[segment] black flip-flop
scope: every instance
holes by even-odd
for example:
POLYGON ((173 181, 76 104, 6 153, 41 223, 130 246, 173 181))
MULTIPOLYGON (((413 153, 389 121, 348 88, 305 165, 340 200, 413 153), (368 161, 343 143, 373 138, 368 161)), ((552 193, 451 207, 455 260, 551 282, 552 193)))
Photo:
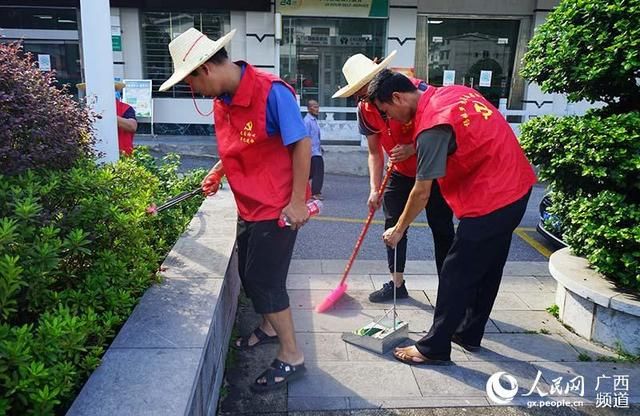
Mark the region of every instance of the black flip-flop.
POLYGON ((257 327, 252 333, 247 336, 241 337, 235 340, 232 345, 234 349, 241 350, 246 350, 251 349, 260 345, 278 343, 279 341, 277 335, 271 336, 267 335, 264 331, 257 327), (254 344, 250 345, 249 342, 252 334, 259 340, 254 344), (238 339, 240 340, 240 345, 237 344, 238 339))
POLYGON ((304 363, 297 365, 292 365, 284 362, 278 359, 275 359, 269 368, 259 375, 251 386, 251 391, 258 393, 279 389, 285 386, 290 382, 302 377, 306 371, 304 363), (258 383, 261 378, 265 378, 266 382, 264 383, 258 383), (276 382, 276 378, 282 378, 281 381, 276 382))

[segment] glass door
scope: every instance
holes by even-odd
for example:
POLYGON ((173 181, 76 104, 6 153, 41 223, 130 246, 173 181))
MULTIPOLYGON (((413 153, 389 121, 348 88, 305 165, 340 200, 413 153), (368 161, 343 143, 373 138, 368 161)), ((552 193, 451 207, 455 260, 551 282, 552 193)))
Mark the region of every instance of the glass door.
POLYGON ((433 85, 466 85, 479 91, 498 108, 499 99, 509 97, 520 24, 520 20, 505 20, 489 19, 485 20, 469 19, 453 19, 429 17, 427 21, 427 31, 428 37, 427 48, 428 82, 433 85))

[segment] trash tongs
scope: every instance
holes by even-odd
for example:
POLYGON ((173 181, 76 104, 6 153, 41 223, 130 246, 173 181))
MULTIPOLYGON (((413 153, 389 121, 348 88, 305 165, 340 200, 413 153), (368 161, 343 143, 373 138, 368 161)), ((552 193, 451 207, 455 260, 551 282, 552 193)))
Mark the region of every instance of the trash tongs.
POLYGON ((155 204, 151 204, 147 209, 147 213, 154 215, 162 211, 172 207, 178 204, 199 194, 203 193, 202 189, 200 186, 190 191, 184 192, 173 197, 165 202, 159 206, 155 206, 155 204))

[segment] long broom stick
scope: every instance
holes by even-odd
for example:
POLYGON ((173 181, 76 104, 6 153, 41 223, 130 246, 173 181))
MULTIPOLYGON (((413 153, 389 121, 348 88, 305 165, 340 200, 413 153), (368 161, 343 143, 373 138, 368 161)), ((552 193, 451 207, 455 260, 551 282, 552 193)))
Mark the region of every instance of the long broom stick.
MULTIPOLYGON (((353 251, 348 261, 339 284, 315 309, 317 313, 322 313, 330 309, 341 297, 347 291, 347 286, 346 282, 348 275, 355 260, 375 214, 375 210, 370 210, 364 226, 357 240, 353 251)), ((393 170, 393 164, 389 163, 383 180, 378 190, 378 204, 380 203, 384 189, 385 189, 393 170)))

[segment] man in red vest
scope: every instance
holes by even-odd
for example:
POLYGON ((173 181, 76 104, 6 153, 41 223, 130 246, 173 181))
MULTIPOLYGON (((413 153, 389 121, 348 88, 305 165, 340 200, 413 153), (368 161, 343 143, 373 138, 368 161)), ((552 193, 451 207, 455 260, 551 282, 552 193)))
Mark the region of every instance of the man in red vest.
MULTIPOLYGON (((137 122, 134 108, 120 100, 121 99, 116 95, 116 109, 117 119, 118 135, 119 151, 129 155, 133 152, 133 147, 134 135, 137 129, 137 122)), ((116 83, 116 89, 118 92, 118 83, 116 83)))
MULTIPOLYGON (((377 210, 379 206, 378 189, 381 183, 384 163, 384 151, 394 165, 394 170, 383 194, 382 203, 385 216, 385 230, 396 224, 405 206, 415 182, 416 168, 416 153, 413 138, 413 120, 403 123, 382 116, 375 105, 366 100, 368 86, 373 77, 387 66, 397 51, 392 51, 390 55, 378 64, 361 54, 352 55, 343 65, 343 74, 349 84, 334 93, 333 98, 340 98, 355 95, 358 102, 357 109, 360 133, 366 136, 369 150, 368 162, 371 188, 368 202, 369 210, 377 210)), ((433 235, 436 266, 439 276, 445 258, 454 238, 453 216, 452 211, 443 198, 436 183, 434 184, 429 201, 425 209, 428 223, 433 235)), ((393 300, 395 284, 396 297, 401 299, 409 296, 404 279, 407 245, 407 229, 402 238, 394 248, 387 246, 388 266, 392 279, 380 289, 373 292, 369 295, 370 302, 381 302, 393 300)), ((411 78, 411 82, 421 91, 431 88, 422 80, 411 78)))
POLYGON ((278 354, 270 367, 257 377, 251 388, 259 392, 283 387, 305 372, 304 357, 297 345, 286 285, 286 279, 298 229, 309 219, 306 204, 310 162, 311 146, 293 91, 290 86, 275 76, 256 69, 246 62, 229 60, 225 47, 233 37, 235 30, 215 41, 192 27, 168 44, 175 68, 174 74, 159 88, 163 92, 184 79, 188 83, 193 92, 214 98, 214 120, 220 160, 211 170, 203 182, 204 194, 213 194, 218 190, 222 176, 226 176, 235 198, 238 212, 237 240, 239 272, 245 291, 253 303, 255 310, 263 316, 263 322, 250 335, 236 339, 235 348, 250 349, 266 343, 280 342, 278 354), (277 220, 286 215, 291 227, 280 227, 277 220))
POLYGON ((389 117, 405 123, 413 119, 415 124, 414 136, 417 152, 417 168, 416 181, 406 206, 397 224, 384 232, 383 239, 389 246, 396 246, 408 226, 428 202, 433 183, 437 180, 444 197, 460 222, 451 248, 445 260, 440 278, 433 323, 429 333, 413 346, 395 349, 394 356, 407 364, 440 364, 449 361, 452 341, 471 351, 478 349, 498 291, 513 232, 523 217, 536 177, 511 128, 499 111, 475 90, 461 86, 434 88, 421 91, 404 75, 385 70, 379 73, 371 82, 368 89, 369 99, 389 117))

